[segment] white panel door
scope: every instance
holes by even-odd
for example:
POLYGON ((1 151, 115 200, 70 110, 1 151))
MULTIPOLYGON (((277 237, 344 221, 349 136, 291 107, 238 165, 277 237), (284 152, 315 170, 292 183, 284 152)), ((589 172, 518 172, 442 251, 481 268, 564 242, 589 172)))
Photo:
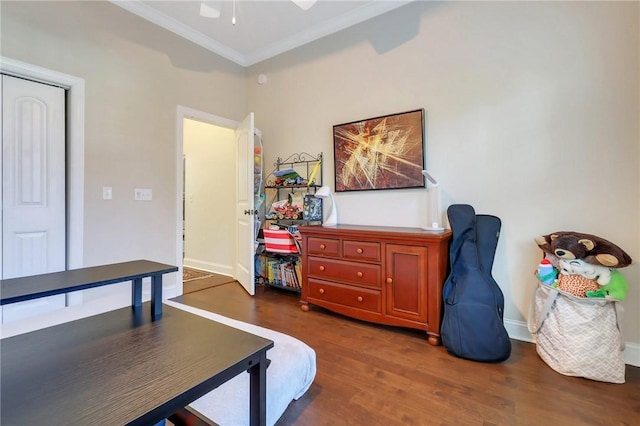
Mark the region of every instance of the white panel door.
POLYGON ((255 229, 254 190, 254 172, 253 165, 254 157, 253 153, 254 143, 254 116, 251 112, 236 129, 236 165, 237 169, 236 184, 236 258, 235 277, 251 296, 255 294, 255 259, 254 261, 256 233, 255 229))
MULTIPOLYGON (((63 89, 18 78, 2 75, 2 225, 1 229, 2 251, 2 278, 5 279, 66 270, 65 158, 65 93, 63 89)), ((2 312, 3 322, 57 309, 65 305, 64 294, 32 302, 26 302, 4 306, 2 312)))

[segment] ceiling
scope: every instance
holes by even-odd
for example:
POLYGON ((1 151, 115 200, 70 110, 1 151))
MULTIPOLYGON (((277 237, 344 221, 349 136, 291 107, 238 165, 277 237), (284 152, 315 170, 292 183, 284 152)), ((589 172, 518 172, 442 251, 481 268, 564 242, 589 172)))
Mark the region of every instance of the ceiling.
POLYGON ((207 18, 200 16, 201 1, 189 0, 174 1, 160 0, 110 0, 115 4, 244 67, 249 66, 392 10, 409 3, 414 0, 319 0, 308 10, 303 10, 290 0, 226 0, 216 2, 221 5, 219 18, 207 18), (235 4, 236 25, 231 24, 235 4))

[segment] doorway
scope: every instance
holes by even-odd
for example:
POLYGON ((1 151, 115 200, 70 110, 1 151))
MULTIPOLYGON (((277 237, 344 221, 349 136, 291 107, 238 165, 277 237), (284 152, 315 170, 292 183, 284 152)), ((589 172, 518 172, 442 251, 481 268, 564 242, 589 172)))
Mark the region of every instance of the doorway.
POLYGON ((183 266, 229 276, 233 275, 233 251, 228 248, 234 244, 235 238, 233 225, 235 216, 234 204, 235 182, 235 165, 234 130, 185 117, 183 124, 184 182, 184 207, 183 211, 184 231, 184 253, 183 266))
MULTIPOLYGON (((235 147, 234 132, 238 122, 178 105, 177 112, 177 189, 177 220, 176 239, 177 245, 176 264, 185 267, 189 267, 227 277, 233 280, 234 270, 235 236, 234 226, 235 168, 235 147)), ((176 297, 184 292, 182 280, 179 279, 176 297)))

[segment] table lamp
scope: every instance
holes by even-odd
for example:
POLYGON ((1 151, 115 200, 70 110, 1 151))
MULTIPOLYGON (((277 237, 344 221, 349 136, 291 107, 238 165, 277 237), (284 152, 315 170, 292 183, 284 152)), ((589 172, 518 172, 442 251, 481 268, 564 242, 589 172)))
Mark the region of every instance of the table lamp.
POLYGON ((422 173, 427 180, 427 195, 426 199, 427 203, 427 226, 422 228, 425 230, 440 232, 445 230, 440 221, 439 191, 438 183, 426 170, 422 170, 422 173), (429 183, 433 186, 429 189, 429 183))
POLYGON ((330 213, 327 219, 323 223, 323 225, 337 225, 337 213, 335 200, 332 192, 330 188, 326 185, 319 188, 314 195, 320 198, 327 198, 331 199, 332 204, 330 213))

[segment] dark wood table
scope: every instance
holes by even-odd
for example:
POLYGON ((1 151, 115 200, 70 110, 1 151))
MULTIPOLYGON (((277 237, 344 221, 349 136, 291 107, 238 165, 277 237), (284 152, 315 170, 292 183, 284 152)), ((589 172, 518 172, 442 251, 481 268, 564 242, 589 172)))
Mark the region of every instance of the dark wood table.
POLYGON ((178 267, 166 264, 145 260, 137 260, 125 262, 77 269, 9 279, 0 280, 0 305, 8 304, 97 287, 127 281, 132 281, 132 305, 135 309, 142 305, 142 279, 151 276, 151 299, 152 309, 151 314, 154 319, 159 319, 162 314, 162 274, 178 271, 178 267))
POLYGON ((0 340, 0 401, 1 405, 0 424, 5 426, 46 425, 153 425, 239 374, 250 374, 250 416, 252 425, 264 425, 266 421, 266 351, 274 346, 272 341, 166 305, 162 319, 153 321, 149 313, 151 306, 147 301, 138 309, 125 308, 0 340))

